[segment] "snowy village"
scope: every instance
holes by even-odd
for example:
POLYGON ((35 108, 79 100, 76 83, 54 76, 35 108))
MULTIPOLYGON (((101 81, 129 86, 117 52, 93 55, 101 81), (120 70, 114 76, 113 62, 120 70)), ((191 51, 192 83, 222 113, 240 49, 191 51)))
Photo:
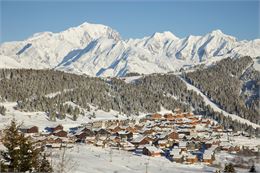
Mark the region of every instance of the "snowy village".
MULTIPOLYGON (((73 148, 79 145, 84 146, 90 146, 110 151, 110 155, 114 151, 125 151, 136 157, 140 156, 157 157, 167 160, 169 164, 174 163, 186 165, 206 165, 214 168, 218 168, 219 164, 223 163, 223 158, 227 159, 231 155, 228 162, 232 162, 240 169, 250 169, 251 164, 259 163, 259 155, 260 145, 258 140, 254 137, 244 132, 235 132, 231 129, 225 129, 215 121, 201 116, 182 112, 176 108, 174 113, 168 113, 162 114, 158 113, 150 114, 138 119, 94 120, 90 122, 81 124, 80 126, 70 127, 65 130, 62 124, 58 124, 46 127, 40 131, 39 126, 33 125, 27 126, 24 124, 19 128, 20 132, 31 137, 33 141, 38 142, 50 151, 60 150, 62 148, 73 148), (253 141, 258 141, 254 143, 253 141)), ((1 137, 0 139, 0 147, 1 145, 1 137)))

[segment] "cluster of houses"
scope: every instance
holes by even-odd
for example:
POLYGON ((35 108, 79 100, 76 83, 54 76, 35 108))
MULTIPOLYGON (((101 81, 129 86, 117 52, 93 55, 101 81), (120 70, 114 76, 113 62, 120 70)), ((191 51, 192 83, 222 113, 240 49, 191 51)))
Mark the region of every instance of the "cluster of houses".
POLYGON ((44 132, 39 132, 38 126, 24 126, 20 128, 20 131, 27 134, 31 134, 32 138, 36 140, 44 143, 46 147, 58 148, 62 146, 72 146, 76 143, 84 143, 104 148, 109 147, 113 149, 119 149, 133 152, 136 155, 147 155, 153 157, 164 157, 174 162, 189 164, 193 164, 198 162, 202 162, 206 164, 212 164, 215 159, 215 153, 222 150, 231 153, 237 153, 241 151, 241 146, 232 145, 230 141, 232 140, 232 136, 241 134, 233 133, 231 129, 226 130, 220 125, 211 119, 189 113, 185 113, 178 111, 173 113, 161 114, 157 113, 151 114, 139 119, 111 120, 101 120, 83 124, 79 127, 75 127, 65 130, 61 124, 45 128, 44 132))

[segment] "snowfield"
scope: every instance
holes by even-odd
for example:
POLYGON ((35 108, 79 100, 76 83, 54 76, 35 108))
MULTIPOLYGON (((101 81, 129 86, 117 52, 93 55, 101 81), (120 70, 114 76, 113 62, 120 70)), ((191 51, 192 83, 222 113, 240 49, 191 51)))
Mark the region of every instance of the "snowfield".
MULTIPOLYGON (((164 157, 151 157, 143 155, 135 155, 134 153, 121 150, 112 150, 108 148, 94 147, 96 146, 81 144, 79 144, 74 147, 66 150, 66 154, 65 160, 69 161, 65 169, 70 170, 70 172, 81 173, 133 173, 146 173, 146 169, 148 173, 210 173, 214 173, 218 168, 208 166, 201 163, 193 164, 191 165, 172 162, 168 160, 164 157)), ((225 163, 229 163, 235 156, 223 152, 219 152, 221 153, 216 154, 216 159, 215 163, 220 163, 221 166, 224 167, 225 163)), ((61 151, 58 149, 49 149, 46 151, 54 153, 51 155, 54 157, 53 162, 54 167, 59 163, 58 159, 61 151)), ((237 173, 247 173, 249 170, 236 168, 237 173)), ((256 170, 260 170, 260 165, 258 162, 256 165, 256 170)))
MULTIPOLYGON (((22 112, 13 108, 17 105, 16 104, 15 102, 3 102, 5 103, 0 103, 0 105, 4 105, 7 110, 5 116, 0 115, 0 129, 3 129, 6 125, 10 123, 10 121, 14 118, 20 123, 22 123, 27 126, 28 125, 36 125, 38 126, 40 131, 44 130, 45 127, 55 125, 61 124, 63 125, 65 130, 68 130, 69 128, 78 126, 82 124, 83 123, 85 123, 93 121, 93 119, 89 119, 88 115, 92 115, 94 111, 96 116, 95 120, 101 120, 106 119, 104 120, 113 119, 118 119, 114 116, 119 114, 115 111, 106 112, 101 110, 97 110, 95 107, 91 106, 91 111, 86 113, 88 114, 87 115, 78 117, 77 121, 73 121, 72 119, 69 115, 63 120, 56 119, 56 121, 57 122, 49 121, 48 117, 45 112, 22 112)), ((119 115, 118 118, 121 119, 127 118, 123 115, 119 115)))
MULTIPOLYGON (((213 172, 216 168, 211 168, 206 166, 202 164, 192 165, 187 165, 171 162, 163 157, 150 157, 142 155, 142 156, 133 155, 133 153, 120 150, 112 150, 112 151, 108 148, 104 148, 96 147, 89 145, 78 145, 73 148, 66 151, 67 159, 70 159, 71 164, 68 164, 67 169, 73 168, 71 172, 80 173, 126 173, 146 173, 146 164, 147 166, 147 172, 150 173, 200 173, 213 172)), ((53 163, 57 165, 57 161, 53 163)), ((58 149, 56 152, 60 152, 58 149)))

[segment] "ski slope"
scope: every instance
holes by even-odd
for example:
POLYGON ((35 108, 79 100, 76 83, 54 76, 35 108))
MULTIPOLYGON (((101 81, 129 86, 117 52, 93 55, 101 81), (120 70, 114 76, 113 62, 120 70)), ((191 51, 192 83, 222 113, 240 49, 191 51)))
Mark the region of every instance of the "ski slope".
POLYGON ((244 124, 250 125, 254 128, 260 128, 260 125, 253 123, 248 120, 242 118, 237 115, 233 114, 231 114, 227 112, 226 111, 221 109, 205 95, 197 88, 194 86, 190 84, 184 79, 182 77, 178 76, 186 85, 188 90, 192 90, 196 92, 198 95, 202 96, 203 99, 205 103, 211 107, 214 111, 221 113, 225 116, 227 116, 231 118, 232 120, 236 120, 244 124))

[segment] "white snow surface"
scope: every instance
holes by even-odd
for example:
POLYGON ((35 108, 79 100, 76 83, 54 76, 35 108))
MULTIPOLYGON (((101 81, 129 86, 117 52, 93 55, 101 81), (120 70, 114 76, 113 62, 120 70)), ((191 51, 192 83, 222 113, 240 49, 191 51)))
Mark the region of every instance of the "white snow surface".
POLYGON ((126 83, 132 83, 141 78, 143 76, 133 76, 129 77, 121 77, 120 79, 124 80, 126 83))
POLYGON ((14 59, 10 58, 10 57, 2 55, 0 55, 0 68, 23 68, 21 64, 14 59))
MULTIPOLYGON (((81 115, 80 115, 76 121, 74 121, 70 118, 68 118, 72 116, 68 115, 64 120, 55 119, 57 120, 55 122, 51 121, 49 121, 48 117, 45 112, 22 112, 18 110, 14 109, 14 107, 18 104, 15 102, 2 102, 0 105, 2 105, 7 109, 6 114, 5 116, 0 115, 0 129, 6 128, 4 127, 9 124, 12 119, 14 118, 16 119, 18 123, 23 123, 24 126, 34 125, 38 126, 40 131, 44 130, 45 128, 49 126, 61 124, 63 125, 65 130, 67 130, 72 127, 80 126, 83 122, 83 124, 89 122, 100 120, 119 119, 123 119, 127 117, 123 115, 119 115, 118 112, 112 110, 108 112, 106 112, 102 110, 100 110, 93 106, 90 106, 90 110, 88 113, 85 109, 86 114, 85 116, 81 115), (89 115, 93 114, 94 111, 95 113, 96 118, 89 119, 89 115), (118 117, 114 116, 118 114, 118 117)), ((71 102, 66 102, 66 104, 70 104, 74 106, 79 106, 71 102)))
MULTIPOLYGON (((179 70, 180 68, 213 61, 228 57, 239 57, 247 55, 254 57, 260 56, 260 39, 239 41, 234 37, 224 34, 219 30, 215 30, 203 36, 190 36, 183 38, 179 38, 170 32, 166 31, 161 33, 157 32, 150 36, 139 39, 134 39, 122 40, 118 32, 107 26, 99 24, 82 23, 84 24, 58 33, 46 32, 38 33, 23 41, 6 42, 0 45, 0 68, 15 68, 19 67, 24 68, 32 68, 37 69, 52 68, 69 72, 85 74, 92 76, 123 76, 127 73, 133 72, 137 72, 141 74, 160 73, 165 73, 171 71, 179 70)), ((254 67, 259 67, 259 60, 254 67)))
MULTIPOLYGON (((104 173, 102 172, 111 173, 144 173, 146 169, 146 165, 148 162, 147 170, 148 172, 173 173, 198 173, 213 172, 216 168, 211 168, 206 166, 202 164, 187 165, 175 163, 171 162, 164 157, 149 157, 144 155, 140 156, 134 155, 130 152, 119 150, 112 150, 112 151, 108 148, 95 147, 90 145, 83 145, 79 145, 66 151, 67 158, 71 158, 70 162, 67 166, 68 169, 72 167, 74 168, 72 172, 83 173, 87 172, 90 173, 104 173)), ((58 153, 61 151, 57 150, 55 151, 58 153)))
POLYGON ((64 93, 75 90, 73 89, 66 89, 61 92, 62 91, 60 91, 52 93, 50 93, 46 95, 45 96, 45 97, 52 98, 56 96, 62 94, 60 93, 64 93))
POLYGON ((236 120, 242 123, 250 125, 254 128, 259 128, 260 126, 260 125, 256 124, 252 122, 250 122, 250 121, 240 117, 240 116, 233 114, 231 114, 220 108, 205 95, 197 88, 194 86, 190 84, 185 80, 179 76, 179 77, 186 85, 188 90, 192 90, 194 91, 201 96, 202 96, 203 99, 205 103, 211 107, 214 111, 218 112, 223 113, 224 116, 228 116, 229 117, 233 120, 236 120))

